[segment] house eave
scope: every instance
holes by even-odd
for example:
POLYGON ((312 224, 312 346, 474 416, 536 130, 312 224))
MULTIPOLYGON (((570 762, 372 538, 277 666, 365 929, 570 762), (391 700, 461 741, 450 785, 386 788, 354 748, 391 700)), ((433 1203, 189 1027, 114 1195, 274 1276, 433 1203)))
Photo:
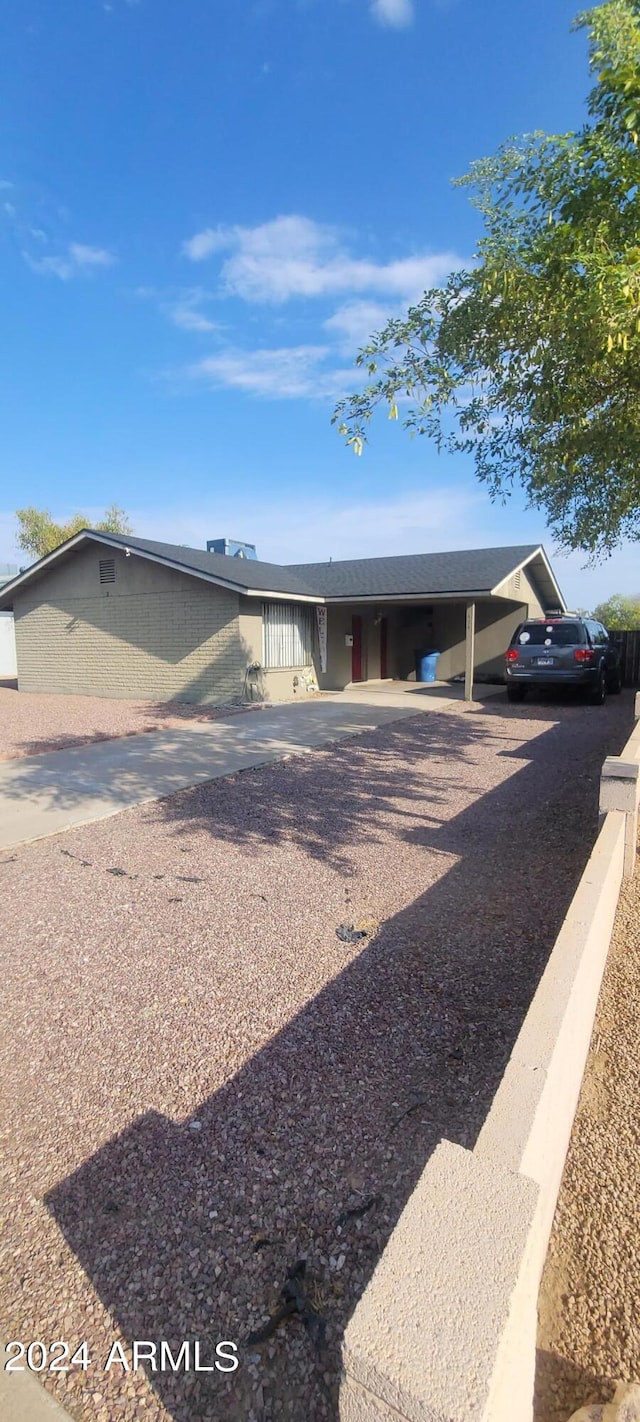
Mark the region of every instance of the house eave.
POLYGON ((360 595, 355 593, 337 596, 325 595, 324 601, 328 605, 376 603, 411 603, 441 601, 467 602, 482 598, 489 598, 493 590, 485 588, 472 590, 459 590, 448 592, 405 593, 393 594, 381 593, 360 595))

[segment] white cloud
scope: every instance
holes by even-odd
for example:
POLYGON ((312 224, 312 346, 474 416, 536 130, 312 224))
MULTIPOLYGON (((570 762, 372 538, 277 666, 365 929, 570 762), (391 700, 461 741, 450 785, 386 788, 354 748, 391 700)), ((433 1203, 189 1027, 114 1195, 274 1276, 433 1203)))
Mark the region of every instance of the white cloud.
POLYGON ((73 263, 79 267, 107 267, 113 265, 116 259, 112 253, 105 249, 77 243, 71 243, 69 249, 69 254, 73 263))
POLYGON ((254 303, 283 303, 294 297, 318 297, 340 293, 378 292, 413 301, 427 288, 439 282, 452 270, 465 264, 454 252, 422 253, 386 262, 353 256, 344 246, 336 229, 293 213, 251 228, 238 226, 205 229, 183 244, 183 253, 193 261, 201 261, 217 252, 229 251, 220 272, 223 291, 254 303))
POLYGON ((337 309, 335 313, 324 322, 324 329, 337 336, 342 351, 347 354, 351 354, 369 341, 373 333, 382 329, 391 316, 399 313, 396 308, 371 301, 362 300, 347 303, 337 309))
POLYGON ((175 325, 184 330, 197 333, 210 333, 223 329, 221 325, 211 320, 201 309, 206 302, 211 300, 211 294, 203 288, 196 287, 164 292, 155 288, 139 287, 133 292, 139 298, 153 301, 161 312, 175 325))
POLYGON ((401 29, 410 27, 415 19, 413 0, 372 0, 371 13, 374 19, 382 26, 401 29))
POLYGON ((210 333, 220 328, 218 324, 214 322, 201 310, 202 304, 209 299, 209 293, 199 288, 193 288, 180 293, 176 300, 161 303, 162 310, 167 314, 174 324, 186 331, 198 333, 210 333))
POLYGON ((228 245, 228 233, 231 229, 217 229, 208 228, 182 243, 182 253, 193 261, 199 261, 207 258, 215 252, 228 245))
POLYGON ((195 332, 211 332, 216 329, 216 325, 196 309, 186 304, 178 304, 170 309, 169 315, 174 324, 185 330, 195 332))
POLYGON ((31 270, 42 275, 54 275, 65 282, 70 279, 74 273, 73 264, 61 257, 51 256, 35 259, 26 250, 21 253, 24 260, 31 270))
POLYGON ((354 375, 352 371, 327 370, 322 367, 331 353, 327 346, 299 345, 301 346, 249 351, 228 348, 189 367, 186 373, 190 378, 205 381, 214 386, 232 388, 265 398, 335 398, 353 384, 354 375))
MULTIPOLYGON (((68 281, 81 271, 108 267, 114 264, 116 258, 105 249, 91 247, 83 244, 71 243, 64 254, 35 258, 25 249, 22 253, 23 258, 31 270, 41 275, 53 275, 64 281, 68 281)), ((42 241, 47 241, 46 234, 38 229, 29 229, 35 237, 42 241)))

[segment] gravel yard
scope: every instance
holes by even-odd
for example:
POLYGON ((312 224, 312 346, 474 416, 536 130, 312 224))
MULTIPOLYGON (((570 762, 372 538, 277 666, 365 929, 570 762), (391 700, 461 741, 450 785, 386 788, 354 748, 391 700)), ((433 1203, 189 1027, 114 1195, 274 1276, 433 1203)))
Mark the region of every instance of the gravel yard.
POLYGON ((0 760, 14 759, 112 738, 179 726, 185 721, 217 719, 248 708, 210 707, 192 703, 155 703, 73 695, 43 694, 20 692, 6 685, 0 685, 0 760))
POLYGON ((638 1020, 640 1016, 640 874, 637 869, 635 878, 623 889, 601 995, 581 1095, 569 1149, 541 1288, 536 1422, 563 1422, 579 1407, 591 1401, 609 1401, 619 1380, 640 1382, 640 1157, 638 1020))
POLYGON ((604 755, 620 750, 632 722, 628 695, 597 708, 575 705, 487 706, 402 720, 329 749, 216 782, 5 854, 0 862, 5 963, 2 1012, 4 1246, 0 1271, 0 1330, 6 1339, 88 1342, 91 1366, 41 1376, 77 1422, 266 1422, 335 1420, 340 1336, 412 1187, 440 1137, 473 1145, 596 833, 599 773, 604 755), (102 1371, 113 1341, 166 1340, 175 1354, 186 1339, 199 1339, 207 1365, 218 1339, 239 1343, 241 1364, 236 1374, 102 1371), (304 1299, 327 1324, 322 1348, 294 1315, 264 1342, 246 1342, 268 1322, 290 1270, 305 1258, 304 1299), (335 933, 343 923, 368 932, 353 943, 335 933))

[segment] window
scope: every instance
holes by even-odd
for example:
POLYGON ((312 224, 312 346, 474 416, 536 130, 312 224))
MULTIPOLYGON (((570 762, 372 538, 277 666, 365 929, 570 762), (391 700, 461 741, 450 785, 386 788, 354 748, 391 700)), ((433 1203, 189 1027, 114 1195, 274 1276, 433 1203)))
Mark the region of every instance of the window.
POLYGON ((112 558, 108 559, 99 559, 99 580, 101 584, 115 583, 115 560, 112 558))
POLYGON ((263 603, 263 664, 265 669, 296 668, 310 665, 313 660, 315 622, 315 609, 292 604, 263 603))
POLYGON ((589 621, 586 623, 593 646, 605 646, 608 640, 606 631, 599 622, 589 621))
POLYGON ((548 645, 560 647, 586 643, 586 637, 582 625, 578 623, 557 623, 552 621, 548 623, 540 622, 526 623, 518 628, 512 640, 512 645, 548 646, 548 645))

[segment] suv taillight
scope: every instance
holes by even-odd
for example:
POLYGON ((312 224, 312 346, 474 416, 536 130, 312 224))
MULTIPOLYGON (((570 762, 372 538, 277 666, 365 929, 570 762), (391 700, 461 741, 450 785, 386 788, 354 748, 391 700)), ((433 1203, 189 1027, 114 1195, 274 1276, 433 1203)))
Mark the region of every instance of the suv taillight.
POLYGON ((519 660, 519 655, 518 650, 514 648, 507 649, 505 656, 505 660, 508 662, 515 662, 519 660))
POLYGON ((595 653, 589 648, 576 648, 574 651, 574 661, 581 663, 585 663, 591 661, 595 653))

